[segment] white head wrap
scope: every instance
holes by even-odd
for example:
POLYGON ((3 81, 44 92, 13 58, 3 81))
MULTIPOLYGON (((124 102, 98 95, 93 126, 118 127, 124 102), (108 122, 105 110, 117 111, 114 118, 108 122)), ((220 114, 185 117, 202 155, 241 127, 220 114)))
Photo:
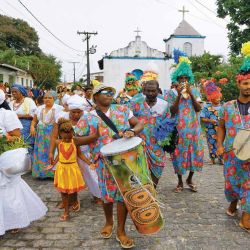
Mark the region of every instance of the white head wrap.
POLYGON ((70 95, 66 94, 64 94, 63 99, 62 97, 62 101, 61 99, 63 105, 67 104, 68 99, 71 97, 70 95))
POLYGON ((69 111, 70 110, 77 109, 84 110, 84 99, 81 97, 77 95, 75 95, 71 96, 67 101, 69 111))
POLYGON ((0 105, 4 102, 6 97, 5 98, 5 94, 3 90, 0 90, 0 105))

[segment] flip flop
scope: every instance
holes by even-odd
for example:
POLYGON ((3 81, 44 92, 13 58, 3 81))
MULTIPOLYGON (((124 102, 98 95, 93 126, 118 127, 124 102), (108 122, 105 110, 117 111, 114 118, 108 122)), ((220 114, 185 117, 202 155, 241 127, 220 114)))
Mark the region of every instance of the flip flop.
POLYGON ((174 190, 175 193, 179 193, 183 191, 185 189, 181 186, 177 186, 174 190))
POLYGON ((68 221, 69 219, 69 215, 64 215, 64 214, 60 216, 60 221, 68 221))
POLYGON ((250 228, 245 228, 241 222, 239 224, 240 228, 250 234, 250 228))
POLYGON ((130 249, 134 247, 135 245, 133 240, 132 239, 132 244, 130 245, 124 245, 120 239, 119 240, 118 236, 116 236, 116 240, 120 243, 120 246, 124 249, 130 249))
POLYGON ((186 181, 186 185, 187 184, 191 191, 195 192, 199 191, 197 189, 197 186, 195 184, 189 183, 186 181))
POLYGON ((113 223, 112 229, 108 235, 106 236, 103 235, 103 233, 108 233, 106 229, 106 231, 102 231, 100 234, 103 239, 107 239, 111 238, 114 228, 114 224, 113 223))
POLYGON ((229 216, 234 217, 236 215, 237 211, 237 208, 235 212, 232 212, 228 209, 227 208, 226 214, 229 216))

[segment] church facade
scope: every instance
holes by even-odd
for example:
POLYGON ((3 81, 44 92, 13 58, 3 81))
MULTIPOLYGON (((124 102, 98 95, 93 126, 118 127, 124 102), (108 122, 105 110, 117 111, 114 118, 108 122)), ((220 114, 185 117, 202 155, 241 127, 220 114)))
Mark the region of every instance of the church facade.
POLYGON ((172 58, 171 60, 173 49, 177 48, 186 52, 188 56, 201 55, 204 53, 204 42, 205 36, 200 35, 190 24, 183 19, 182 21, 172 35, 168 38, 163 40, 165 43, 165 51, 163 52, 148 46, 146 42, 142 40, 138 30, 134 41, 130 42, 127 47, 118 49, 113 51, 102 59, 102 63, 104 82, 115 87, 118 91, 124 88, 125 73, 129 72, 134 73, 139 79, 143 71, 151 70, 158 73, 158 80, 162 90, 166 90, 170 88, 171 84, 170 74, 171 76, 172 66, 174 62, 172 58))

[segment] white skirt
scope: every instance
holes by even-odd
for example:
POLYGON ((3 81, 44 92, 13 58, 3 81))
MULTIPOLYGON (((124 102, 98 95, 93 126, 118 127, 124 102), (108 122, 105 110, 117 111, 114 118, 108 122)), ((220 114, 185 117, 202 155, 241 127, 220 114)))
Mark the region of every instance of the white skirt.
POLYGON ((7 230, 22 228, 27 227, 31 222, 39 219, 45 215, 47 211, 47 208, 40 198, 36 195, 24 180, 19 176, 12 177, 11 179, 4 177, 0 171, 0 182, 4 180, 5 185, 0 185, 0 235, 4 235, 7 230))

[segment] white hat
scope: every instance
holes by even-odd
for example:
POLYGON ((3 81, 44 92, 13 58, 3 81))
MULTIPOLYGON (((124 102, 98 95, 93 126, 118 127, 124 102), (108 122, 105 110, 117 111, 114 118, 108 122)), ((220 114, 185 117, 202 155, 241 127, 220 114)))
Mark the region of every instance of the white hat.
POLYGON ((70 110, 77 109, 84 110, 84 99, 78 95, 75 95, 71 96, 67 101, 69 111, 70 110))
POLYGON ((61 100, 63 105, 67 104, 68 99, 72 96, 69 95, 67 94, 63 94, 65 95, 61 98, 63 99, 61 100))
POLYGON ((5 94, 3 90, 0 90, 0 105, 4 102, 6 98, 5 94))
POLYGON ((114 87, 113 89, 113 87, 102 84, 100 84, 96 86, 93 91, 93 97, 96 93, 97 94, 101 91, 107 89, 109 89, 113 91, 115 95, 116 91, 114 87))

